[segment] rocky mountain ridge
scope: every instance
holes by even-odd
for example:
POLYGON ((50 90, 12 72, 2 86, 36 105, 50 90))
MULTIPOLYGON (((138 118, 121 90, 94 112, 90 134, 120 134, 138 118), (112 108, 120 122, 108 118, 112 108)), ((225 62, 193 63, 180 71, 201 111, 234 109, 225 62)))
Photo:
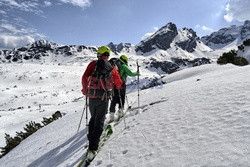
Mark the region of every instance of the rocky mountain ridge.
POLYGON ((191 29, 185 28, 183 28, 179 30, 177 29, 176 25, 170 22, 165 26, 164 26, 154 33, 153 35, 142 41, 137 45, 136 46, 136 52, 140 52, 144 53, 149 52, 155 49, 159 49, 166 50, 170 48, 172 43, 182 49, 188 52, 193 52, 197 45, 197 42, 200 42, 200 38, 197 36, 195 31, 191 29), (177 40, 174 39, 177 38, 177 40))
MULTIPOLYGON (((218 31, 213 33, 209 36, 206 36, 201 38, 197 36, 194 30, 187 28, 177 29, 176 25, 171 22, 167 24, 154 33, 154 34, 143 40, 139 44, 135 45, 128 43, 113 44, 112 42, 108 44, 112 51, 114 56, 124 54, 128 55, 132 59, 137 59, 139 58, 144 60, 145 67, 160 69, 164 72, 170 73, 183 67, 194 66, 204 64, 211 63, 210 55, 215 55, 220 56, 221 52, 213 48, 214 45, 223 45, 231 43, 237 39, 242 41, 247 38, 250 38, 250 21, 246 20, 243 26, 232 26, 227 28, 223 28, 218 31)), ((38 40, 31 44, 10 50, 0 50, 0 63, 13 63, 11 62, 20 63, 55 63, 59 64, 64 63, 77 63, 79 64, 88 62, 96 57, 97 46, 92 46, 90 47, 82 45, 61 45, 45 40, 38 40)))
POLYGON ((85 50, 87 50, 90 52, 95 52, 97 51, 96 47, 89 47, 82 45, 59 45, 55 43, 47 41, 48 40, 38 40, 31 44, 29 44, 20 48, 9 50, 0 50, 0 62, 7 63, 15 62, 20 63, 24 63, 29 62, 27 63, 34 62, 38 62, 42 63, 49 62, 47 63, 59 62, 60 64, 60 60, 64 59, 65 58, 70 60, 72 57, 77 56, 75 55, 81 53, 85 50), (48 60, 45 59, 50 59, 48 60))
POLYGON ((178 33, 176 25, 170 22, 165 26, 164 26, 154 33, 154 34, 142 41, 137 45, 136 46, 136 52, 142 51, 140 52, 144 53, 149 52, 157 48, 159 49, 166 50, 170 48, 170 45, 173 40, 178 33))

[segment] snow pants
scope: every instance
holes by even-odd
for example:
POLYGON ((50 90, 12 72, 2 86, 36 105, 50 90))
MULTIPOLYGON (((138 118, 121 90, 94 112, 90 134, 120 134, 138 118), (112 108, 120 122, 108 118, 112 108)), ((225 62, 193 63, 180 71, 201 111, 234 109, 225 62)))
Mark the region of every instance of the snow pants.
POLYGON ((117 103, 119 105, 119 109, 122 108, 124 108, 125 101, 126 91, 126 86, 125 81, 122 85, 122 89, 114 89, 114 94, 113 94, 111 102, 109 111, 115 113, 115 108, 117 103), (119 94, 120 91, 120 96, 119 94))
POLYGON ((89 108, 91 116, 89 123, 89 130, 88 134, 89 146, 89 150, 97 150, 99 145, 100 137, 103 131, 104 123, 108 108, 108 100, 101 100, 101 98, 90 98, 89 101, 89 108))

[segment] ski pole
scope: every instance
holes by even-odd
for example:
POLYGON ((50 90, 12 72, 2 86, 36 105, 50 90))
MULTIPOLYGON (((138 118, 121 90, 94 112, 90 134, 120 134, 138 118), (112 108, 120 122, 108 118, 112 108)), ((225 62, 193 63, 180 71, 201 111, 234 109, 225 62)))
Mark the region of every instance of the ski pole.
POLYGON ((140 88, 139 90, 140 86, 139 77, 139 65, 138 60, 136 61, 137 67, 137 74, 138 72, 137 78, 137 82, 138 96, 138 111, 140 109, 140 105, 139 92, 140 88))
POLYGON ((88 99, 86 94, 86 106, 85 104, 86 108, 86 128, 88 125, 88 99))
MULTIPOLYGON (((83 110, 80 120, 77 131, 78 134, 81 124, 84 113, 85 109, 87 110, 87 106, 85 105, 83 109, 83 110)), ((87 97, 87 96, 86 95, 86 97, 87 97)), ((87 98, 86 99, 87 101, 87 98)))
POLYGON ((128 98, 126 94, 126 99, 128 107, 129 110, 131 107, 129 104, 128 98))
MULTIPOLYGON (((120 104, 121 104, 121 108, 124 109, 124 107, 122 103, 121 94, 120 94, 120 90, 118 89, 118 94, 119 94, 120 104)), ((128 127, 126 126, 125 115, 123 116, 123 121, 124 121, 125 130, 128 127)), ((125 113, 124 113, 125 114, 125 113)))

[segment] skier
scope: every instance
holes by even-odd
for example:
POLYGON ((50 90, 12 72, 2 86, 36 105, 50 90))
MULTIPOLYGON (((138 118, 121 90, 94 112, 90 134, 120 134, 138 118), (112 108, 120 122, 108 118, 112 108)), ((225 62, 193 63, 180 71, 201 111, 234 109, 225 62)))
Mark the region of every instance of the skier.
POLYGON ((111 101, 110 110, 109 108, 110 114, 110 122, 114 121, 116 118, 115 113, 115 108, 117 103, 119 106, 118 115, 118 119, 123 116, 124 116, 124 107, 126 92, 126 82, 127 76, 135 76, 140 75, 136 72, 133 72, 129 69, 128 64, 128 59, 126 55, 122 55, 121 57, 120 55, 119 61, 121 65, 121 67, 119 67, 119 70, 120 76, 122 79, 123 80, 122 89, 114 89, 114 93, 111 101))
POLYGON ((91 116, 89 123, 89 129, 87 137, 89 141, 89 145, 87 153, 87 160, 92 161, 96 155, 98 148, 101 135, 103 131, 104 122, 108 109, 108 104, 113 87, 114 83, 119 90, 122 85, 122 81, 116 68, 113 67, 108 61, 111 51, 109 47, 105 46, 102 46, 98 48, 97 54, 98 60, 90 62, 85 71, 82 77, 82 94, 88 96, 89 100, 89 108, 91 116))

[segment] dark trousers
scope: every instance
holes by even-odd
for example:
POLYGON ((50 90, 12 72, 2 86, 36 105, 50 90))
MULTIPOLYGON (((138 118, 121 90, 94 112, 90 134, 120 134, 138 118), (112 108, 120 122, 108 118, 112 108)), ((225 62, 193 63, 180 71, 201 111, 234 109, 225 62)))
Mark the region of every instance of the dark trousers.
POLYGON ((90 98, 89 101, 89 106, 91 117, 89 123, 89 130, 88 134, 89 146, 89 150, 97 150, 99 145, 100 137, 103 131, 104 124, 105 118, 106 113, 107 115, 108 105, 109 100, 102 100, 99 98, 90 98))
POLYGON ((114 89, 114 94, 113 94, 110 106, 110 110, 108 111, 115 113, 115 108, 117 103, 119 105, 119 109, 122 108, 124 108, 125 101, 126 91, 126 84, 124 83, 123 82, 122 89, 114 89))

